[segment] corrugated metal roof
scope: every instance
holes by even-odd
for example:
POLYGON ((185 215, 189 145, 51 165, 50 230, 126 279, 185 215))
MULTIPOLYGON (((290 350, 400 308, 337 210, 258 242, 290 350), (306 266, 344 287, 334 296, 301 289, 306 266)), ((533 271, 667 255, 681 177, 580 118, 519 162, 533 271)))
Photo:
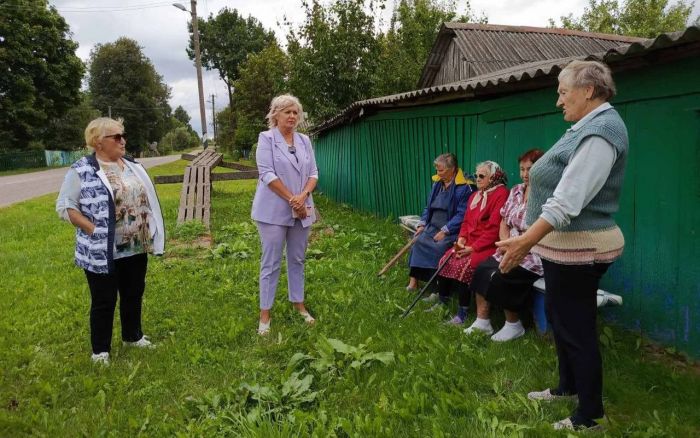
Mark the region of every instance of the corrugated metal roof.
POLYGON ((465 69, 470 76, 458 78, 462 80, 517 65, 542 60, 584 55, 607 50, 625 44, 643 41, 641 38, 549 28, 463 23, 444 23, 439 32, 418 83, 419 88, 441 85, 434 80, 441 67, 449 45, 454 41, 463 62, 469 63, 469 68, 465 69))
POLYGON ((555 77, 570 62, 575 59, 599 60, 609 64, 614 72, 616 64, 630 59, 677 48, 686 51, 689 56, 700 54, 700 27, 693 26, 682 31, 662 34, 655 38, 616 47, 608 50, 581 56, 572 56, 523 64, 480 75, 471 79, 392 95, 379 97, 355 102, 334 117, 314 127, 311 131, 316 134, 362 116, 368 109, 379 108, 394 108, 416 106, 430 99, 431 103, 438 101, 451 101, 495 94, 520 88, 526 88, 531 81, 543 77, 555 77))

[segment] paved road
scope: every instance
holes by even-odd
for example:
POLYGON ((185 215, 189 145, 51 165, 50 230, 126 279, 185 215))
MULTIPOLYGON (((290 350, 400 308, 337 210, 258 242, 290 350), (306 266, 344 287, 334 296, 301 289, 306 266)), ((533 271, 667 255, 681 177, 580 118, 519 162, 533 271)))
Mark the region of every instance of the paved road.
MULTIPOLYGON (((49 170, 16 175, 6 176, 0 177, 0 208, 11 204, 51 193, 58 192, 65 176, 67 168, 59 168, 49 170)), ((179 159, 181 155, 171 155, 167 156, 148 158, 142 158, 138 160, 147 168, 153 167, 162 164, 170 163, 179 159)))

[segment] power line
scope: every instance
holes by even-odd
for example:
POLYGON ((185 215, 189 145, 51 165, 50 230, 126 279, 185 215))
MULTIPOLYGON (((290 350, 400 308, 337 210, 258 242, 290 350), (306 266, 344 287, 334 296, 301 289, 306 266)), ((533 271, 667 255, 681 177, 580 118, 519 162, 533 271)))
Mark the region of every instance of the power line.
POLYGON ((171 108, 166 106, 150 107, 138 107, 118 106, 109 106, 113 109, 132 110, 142 111, 153 110, 158 110, 167 111, 173 109, 171 108))
MULTIPOLYGON (((158 1, 160 2, 143 3, 139 4, 125 5, 97 6, 89 6, 85 7, 73 6, 63 8, 48 4, 47 6, 55 8, 58 12, 67 13, 79 13, 83 12, 88 13, 114 12, 127 11, 133 11, 171 6, 171 2, 158 1)), ((29 10, 35 10, 36 6, 15 4, 0 4, 0 9, 29 10)))

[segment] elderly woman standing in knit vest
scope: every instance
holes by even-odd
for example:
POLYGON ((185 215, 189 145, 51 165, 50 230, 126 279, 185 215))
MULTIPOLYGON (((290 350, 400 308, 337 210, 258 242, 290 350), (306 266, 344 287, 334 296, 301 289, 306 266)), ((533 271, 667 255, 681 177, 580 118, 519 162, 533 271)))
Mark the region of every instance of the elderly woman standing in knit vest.
POLYGON ((612 216, 618 209, 628 150, 628 138, 626 126, 616 110, 607 102, 616 93, 609 67, 596 61, 572 61, 559 75, 557 106, 563 110, 565 120, 575 123, 561 138, 530 170, 531 191, 525 220, 530 226, 524 234, 497 243, 504 255, 499 267, 503 273, 516 267, 530 249, 542 259, 546 288, 545 305, 548 319, 551 323, 557 351, 559 370, 559 385, 553 388, 527 394, 531 400, 548 400, 578 396, 578 406, 571 416, 553 424, 554 429, 587 429, 599 426, 594 420, 603 417, 602 388, 602 361, 597 342, 596 321, 597 314, 596 297, 599 281, 612 262, 622 255, 624 239, 612 216))

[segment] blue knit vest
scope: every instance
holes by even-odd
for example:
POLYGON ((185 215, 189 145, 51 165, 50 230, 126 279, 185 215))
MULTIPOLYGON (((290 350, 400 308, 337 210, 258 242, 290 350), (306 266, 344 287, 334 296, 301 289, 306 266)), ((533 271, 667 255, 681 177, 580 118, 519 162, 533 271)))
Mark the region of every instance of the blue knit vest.
POLYGON ((104 274, 114 272, 113 256, 115 221, 115 207, 110 192, 98 175, 99 165, 94 155, 81 158, 70 167, 78 173, 81 183, 80 199, 79 200, 81 213, 89 219, 95 226, 95 232, 91 235, 87 234, 76 226, 76 237, 75 260, 76 265, 93 273, 104 274))
POLYGON ((623 121, 615 109, 610 108, 597 114, 587 123, 576 130, 568 130, 553 147, 542 156, 532 167, 529 174, 530 191, 525 222, 530 225, 535 222, 542 212, 542 207, 553 194, 569 161, 581 143, 589 136, 597 135, 608 141, 615 148, 617 156, 607 180, 588 205, 584 206, 579 215, 571 220, 570 224, 558 231, 577 231, 607 229, 615 225, 612 215, 617 211, 621 192, 628 149, 628 139, 627 130, 623 121))

